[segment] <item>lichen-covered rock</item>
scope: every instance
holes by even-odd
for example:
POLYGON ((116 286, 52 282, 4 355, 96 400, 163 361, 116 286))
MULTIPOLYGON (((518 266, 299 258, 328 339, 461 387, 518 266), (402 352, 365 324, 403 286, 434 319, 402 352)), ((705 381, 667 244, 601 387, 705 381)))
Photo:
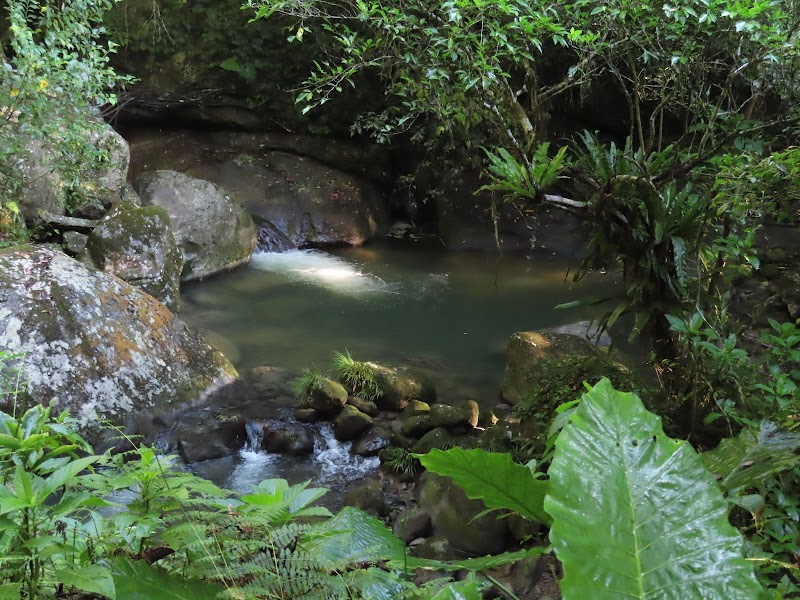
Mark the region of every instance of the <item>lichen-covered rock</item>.
POLYGON ((341 441, 350 441, 356 439, 358 436, 367 431, 372 427, 372 418, 351 405, 346 405, 336 417, 333 422, 334 433, 336 438, 341 441))
POLYGON ((87 246, 92 260, 99 269, 114 275, 140 288, 165 304, 174 312, 179 308, 180 277, 184 262, 183 256, 175 241, 169 216, 163 208, 151 206, 141 208, 125 205, 113 209, 99 224, 90 235, 87 246))
MULTIPOLYGON (((67 208, 65 182, 60 171, 56 153, 46 140, 29 139, 23 142, 21 151, 15 156, 16 168, 22 180, 17 200, 25 218, 30 223, 38 224, 42 222, 39 216, 40 211, 63 216, 67 208)), ((120 198, 127 176, 130 159, 129 145, 114 129, 102 122, 89 117, 87 121, 87 141, 93 148, 104 153, 104 160, 93 162, 91 168, 83 169, 76 181, 78 195, 87 200, 87 206, 95 205, 107 208, 114 201, 120 198)), ((76 211, 89 218, 96 217, 83 211, 76 211)))
POLYGON ((91 269, 59 252, 40 247, 26 246, 0 254, 0 348, 13 353, 26 353, 21 365, 29 399, 44 404, 53 401, 58 409, 69 409, 87 435, 95 441, 100 439, 101 419, 124 425, 130 416, 146 411, 161 411, 191 403, 201 404, 213 391, 235 379, 237 372, 220 352, 210 346, 163 305, 147 294, 117 278, 91 269))
POLYGON ((144 204, 159 206, 165 209, 169 215, 176 240, 184 255, 185 262, 181 278, 183 282, 207 277, 248 263, 257 243, 257 233, 252 219, 243 208, 231 200, 224 190, 212 183, 173 171, 155 171, 141 175, 133 184, 144 204))
POLYGON ((418 400, 424 403, 431 404, 436 401, 436 390, 430 379, 418 372, 404 367, 396 367, 380 364, 370 363, 375 373, 375 378, 378 385, 384 394, 376 399, 377 406, 384 410, 401 411, 413 400, 418 400))
POLYGON ((538 368, 541 363, 548 360, 562 358, 577 354, 592 356, 595 352, 593 347, 589 341, 575 335, 553 333, 549 334, 530 331, 514 333, 509 340, 506 353, 506 368, 504 378, 501 387, 501 393, 505 401, 513 405, 519 404, 530 389, 538 368))
POLYGON ((348 394, 344 387, 339 383, 332 380, 322 378, 311 392, 307 400, 308 406, 323 415, 330 417, 338 414, 347 404, 348 394))
POLYGON ((14 157, 15 169, 21 180, 16 200, 26 221, 31 224, 40 224, 43 220, 38 216, 41 211, 59 215, 64 215, 66 196, 63 182, 56 168, 56 159, 54 154, 42 141, 31 139, 23 144, 22 151, 14 157))
POLYGON ((424 402, 417 400, 411 400, 408 404, 403 410, 400 414, 400 418, 405 419, 414 416, 422 414, 427 414, 430 410, 430 405, 424 402))

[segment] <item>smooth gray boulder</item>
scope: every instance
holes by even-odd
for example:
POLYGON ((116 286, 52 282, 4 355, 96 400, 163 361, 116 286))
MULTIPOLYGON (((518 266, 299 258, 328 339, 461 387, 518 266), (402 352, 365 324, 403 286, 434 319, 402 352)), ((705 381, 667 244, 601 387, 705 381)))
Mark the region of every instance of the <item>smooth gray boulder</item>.
POLYGON ((233 201, 223 189, 212 183, 173 171, 156 171, 142 174, 133 184, 144 206, 161 206, 169 215, 176 240, 183 253, 185 261, 181 281, 189 281, 204 278, 248 263, 257 243, 257 232, 252 219, 243 208, 233 201))
POLYGON ((53 402, 58 410, 68 409, 90 440, 95 442, 103 440, 102 421, 123 425, 131 418, 149 412, 164 412, 191 404, 201 405, 214 392, 235 379, 238 375, 227 359, 153 297, 116 277, 89 268, 62 253, 44 247, 24 246, 0 254, 0 348, 11 353, 25 354, 19 362, 29 401, 44 404, 53 402))
POLYGON ((105 217, 89 236, 87 247, 92 260, 99 269, 116 276, 152 295, 173 311, 178 311, 180 294, 180 277, 184 263, 183 256, 175 241, 169 216, 163 208, 152 206, 139 208, 127 205, 115 208, 105 217))

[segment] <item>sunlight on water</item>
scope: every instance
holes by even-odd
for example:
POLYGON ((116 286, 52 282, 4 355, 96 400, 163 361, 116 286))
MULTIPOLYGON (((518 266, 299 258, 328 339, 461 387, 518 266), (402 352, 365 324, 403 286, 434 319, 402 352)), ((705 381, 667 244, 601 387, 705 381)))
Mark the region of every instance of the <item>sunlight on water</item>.
POLYGON ((286 252, 256 252, 253 256, 250 266, 257 270, 275 273, 285 276, 294 281, 300 281, 324 287, 332 291, 347 295, 355 296, 380 293, 396 293, 394 287, 375 275, 363 272, 358 266, 344 259, 316 250, 291 250, 286 252))

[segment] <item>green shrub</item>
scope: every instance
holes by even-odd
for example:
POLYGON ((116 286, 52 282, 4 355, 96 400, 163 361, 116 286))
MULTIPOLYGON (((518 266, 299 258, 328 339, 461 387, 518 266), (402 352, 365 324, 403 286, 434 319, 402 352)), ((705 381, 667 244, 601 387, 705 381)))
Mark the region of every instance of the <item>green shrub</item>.
POLYGON ((370 363, 355 361, 347 350, 343 353, 334 352, 333 359, 333 368, 340 382, 351 389, 354 395, 369 401, 374 401, 383 396, 383 392, 377 382, 374 368, 370 363))

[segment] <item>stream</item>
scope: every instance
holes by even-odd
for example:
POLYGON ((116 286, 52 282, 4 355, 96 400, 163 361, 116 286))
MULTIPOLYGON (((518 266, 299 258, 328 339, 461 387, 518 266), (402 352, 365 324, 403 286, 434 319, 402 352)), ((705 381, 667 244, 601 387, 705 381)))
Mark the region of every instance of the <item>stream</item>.
MULTIPOLYGON (((348 351, 357 359, 423 367, 434 377, 440 401, 453 402, 474 399, 486 407, 496 403, 504 366, 504 354, 509 335, 522 330, 541 330, 591 318, 589 308, 554 309, 557 304, 611 292, 616 284, 612 276, 598 274, 572 286, 569 262, 559 258, 448 252, 434 243, 387 240, 360 247, 331 251, 295 250, 279 253, 257 251, 249 267, 184 287, 180 317, 206 335, 238 368, 271 365, 297 371, 312 366, 323 371, 329 368, 333 351, 348 351)), ((377 467, 377 459, 355 459, 348 454, 348 445, 338 443, 322 425, 315 450, 309 461, 245 450, 231 463, 209 466, 204 475, 233 489, 244 491, 265 477, 282 477, 294 482, 306 480, 332 488, 367 474, 377 467)))

